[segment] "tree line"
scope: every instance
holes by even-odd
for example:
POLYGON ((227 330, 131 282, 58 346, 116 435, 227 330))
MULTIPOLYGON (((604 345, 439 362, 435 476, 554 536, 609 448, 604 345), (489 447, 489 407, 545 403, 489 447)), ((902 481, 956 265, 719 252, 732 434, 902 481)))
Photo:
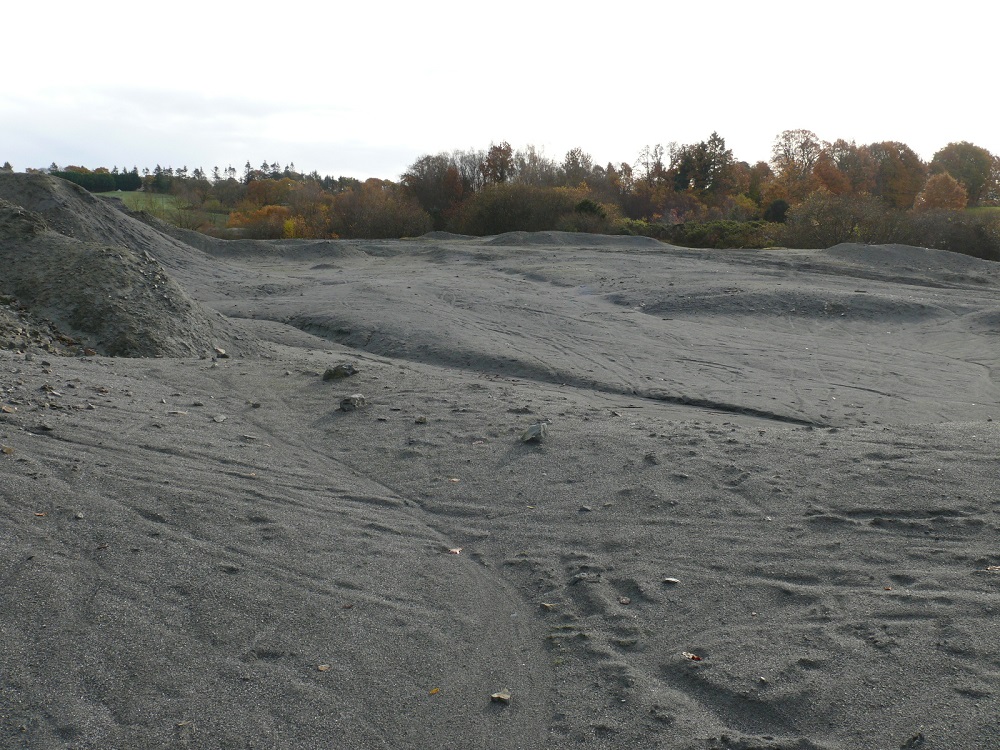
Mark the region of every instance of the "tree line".
MULTIPOLYGON (((737 159, 718 132, 695 144, 646 145, 632 162, 598 164, 581 148, 573 148, 557 161, 531 145, 517 150, 505 141, 485 148, 426 154, 415 160, 396 181, 323 176, 274 163, 211 170, 164 167, 126 170, 51 165, 47 171, 94 191, 139 190, 176 195, 187 207, 186 222, 193 228, 218 235, 269 238, 395 237, 419 235, 433 229, 473 235, 552 229, 608 233, 645 234, 681 244, 708 246, 762 246, 788 240, 786 244, 890 238, 899 242, 937 214, 979 207, 1000 206, 1000 158, 970 142, 950 142, 925 163, 907 144, 893 141, 865 144, 842 140, 824 142, 812 130, 785 130, 773 140, 771 159, 752 164, 737 159)), ((978 221, 989 240, 993 214, 980 214, 978 221)))

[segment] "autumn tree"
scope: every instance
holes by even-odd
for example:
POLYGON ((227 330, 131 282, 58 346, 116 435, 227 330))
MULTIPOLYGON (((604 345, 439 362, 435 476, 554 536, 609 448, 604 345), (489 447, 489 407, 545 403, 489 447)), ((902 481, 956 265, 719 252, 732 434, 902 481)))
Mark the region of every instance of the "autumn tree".
POLYGON ((773 171, 768 163, 764 161, 758 161, 752 166, 745 165, 747 186, 744 191, 750 199, 754 201, 758 206, 762 206, 764 193, 769 183, 774 179, 774 175, 773 171))
POLYGON ((830 159, 838 171, 846 177, 850 185, 850 192, 855 194, 870 193, 874 190, 876 166, 868 147, 858 145, 853 141, 849 142, 843 139, 838 139, 824 148, 824 152, 830 159))
POLYGON ((873 194, 878 196, 891 206, 903 210, 911 208, 917 195, 923 187, 927 176, 927 169, 923 162, 909 146, 900 142, 887 141, 870 145, 867 148, 875 165, 873 194))
POLYGON ((948 173, 966 189, 969 204, 974 206, 979 204, 985 196, 997 189, 997 177, 994 167, 996 159, 989 151, 966 141, 951 143, 934 154, 930 164, 930 171, 935 174, 948 173))
POLYGON ((816 134, 811 131, 803 129, 785 130, 777 136, 772 147, 772 166, 783 189, 789 199, 800 200, 817 188, 813 173, 814 168, 822 152, 822 143, 816 134))
POLYGON ((917 196, 914 203, 914 210, 923 211, 938 209, 951 210, 960 210, 965 208, 969 201, 968 195, 964 186, 947 172, 941 172, 929 176, 922 190, 917 196))
POLYGON ((492 144, 480 166, 480 170, 486 183, 504 183, 511 179, 514 173, 514 160, 513 148, 505 141, 498 144, 492 144))
POLYGON ((566 154, 561 165, 562 173, 562 184, 569 187, 575 187, 587 181, 593 170, 593 158, 581 148, 576 147, 569 150, 566 154))
POLYGON ((424 155, 412 164, 401 177, 401 185, 413 195, 422 208, 431 216, 435 229, 443 229, 446 225, 448 218, 461 201, 464 193, 463 184, 457 166, 448 154, 440 153, 436 155, 424 155))
POLYGON ((635 178, 642 181, 650 188, 660 183, 665 183, 668 179, 668 169, 664 162, 665 148, 657 143, 655 146, 646 145, 641 151, 635 163, 635 178))
POLYGON ((849 177, 839 169, 828 151, 824 149, 814 166, 813 173, 818 185, 833 195, 840 195, 852 192, 852 186, 849 177))
POLYGON ((432 229, 432 221, 428 213, 422 209, 414 197, 391 182, 372 178, 364 182, 359 188, 335 195, 331 206, 334 216, 334 227, 339 236, 369 239, 394 238, 422 235, 432 229))
POLYGON ((291 212, 287 207, 274 205, 267 205, 257 208, 249 206, 242 210, 236 210, 230 213, 227 226, 238 231, 243 236, 256 239, 279 239, 285 237, 285 221, 291 218, 291 212))
POLYGON ((513 156, 513 180, 525 184, 545 187, 558 185, 559 181, 559 166, 551 159, 545 156, 543 152, 531 144, 522 149, 517 150, 513 156))

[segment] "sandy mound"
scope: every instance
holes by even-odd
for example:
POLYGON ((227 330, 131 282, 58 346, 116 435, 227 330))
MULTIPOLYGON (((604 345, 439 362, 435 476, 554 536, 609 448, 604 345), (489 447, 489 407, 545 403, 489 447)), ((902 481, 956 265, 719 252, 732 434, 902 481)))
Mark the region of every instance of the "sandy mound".
MULTIPOLYGON (((122 356, 179 356, 211 353, 217 346, 234 351, 251 351, 247 343, 238 343, 231 328, 217 313, 206 310, 188 296, 152 254, 151 250, 172 250, 172 246, 127 217, 120 215, 69 183, 47 177, 22 175, 0 175, 0 193, 20 199, 27 207, 0 198, 0 265, 4 266, 0 290, 20 302, 24 316, 50 322, 66 339, 102 354, 122 356), (43 215, 28 207, 41 209, 43 215)), ((9 339, 16 333, 6 330, 9 339)))
POLYGON ((913 270, 930 270, 936 273, 963 273, 971 271, 987 271, 994 272, 998 269, 996 263, 949 251, 897 244, 881 245, 866 245, 854 243, 843 243, 822 251, 824 255, 856 264, 878 267, 898 272, 913 270))
POLYGON ((437 240, 447 240, 454 241, 475 240, 479 238, 472 236, 437 230, 426 233, 418 238, 416 239, 437 240))
POLYGON ((619 236, 553 231, 529 232, 518 231, 501 234, 485 240, 484 244, 499 246, 564 246, 587 247, 658 248, 665 248, 664 244, 652 238, 636 236, 619 236))

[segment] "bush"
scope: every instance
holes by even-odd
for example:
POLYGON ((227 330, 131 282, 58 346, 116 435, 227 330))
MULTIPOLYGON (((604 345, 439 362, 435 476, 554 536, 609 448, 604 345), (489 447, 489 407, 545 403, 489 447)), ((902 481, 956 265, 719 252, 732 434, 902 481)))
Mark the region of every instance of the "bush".
POLYGON ((762 218, 766 221, 776 223, 785 223, 787 213, 790 207, 789 203, 783 199, 776 199, 769 204, 762 214, 762 218))
POLYGON ((613 234, 633 236, 645 236, 664 241, 669 241, 670 226, 657 222, 648 222, 644 220, 627 218, 618 218, 612 223, 611 232, 613 234))
POLYGON ((673 244, 689 247, 726 249, 727 248, 761 248, 772 244, 767 221, 747 221, 720 220, 710 222, 681 224, 669 228, 667 238, 673 244))
POLYGON ((965 211, 930 210, 913 213, 909 215, 898 241, 908 244, 950 251, 992 261, 1000 261, 1000 215, 975 213, 965 211))
POLYGON ((788 247, 811 248, 826 248, 844 242, 855 242, 867 244, 880 244, 899 241, 904 214, 887 206, 879 199, 869 195, 852 195, 836 196, 824 190, 814 191, 803 203, 789 209, 785 223, 777 235, 779 243, 788 247))
POLYGON ((370 178, 358 188, 338 194, 332 200, 331 208, 333 229, 336 236, 369 239, 396 238, 421 235, 433 229, 430 215, 422 209, 415 199, 390 183, 370 178))
POLYGON ((489 184, 463 203, 450 223, 449 229, 458 233, 481 236, 517 231, 545 231, 572 225, 586 226, 593 224, 595 218, 600 222, 600 217, 590 213, 575 211, 576 207, 584 202, 584 191, 580 189, 544 187, 517 183, 489 184))

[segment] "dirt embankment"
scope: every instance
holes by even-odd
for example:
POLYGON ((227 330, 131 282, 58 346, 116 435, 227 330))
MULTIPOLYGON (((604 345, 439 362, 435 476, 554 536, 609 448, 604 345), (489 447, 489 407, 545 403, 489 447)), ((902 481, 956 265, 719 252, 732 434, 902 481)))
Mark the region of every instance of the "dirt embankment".
POLYGON ((187 295, 160 261, 178 256, 178 243, 99 201, 73 184, 43 175, 0 174, 0 295, 0 346, 16 349, 35 348, 57 353, 82 353, 89 350, 105 355, 138 357, 199 355, 220 348, 247 352, 251 347, 237 340, 235 331, 219 314, 202 307, 187 295))

